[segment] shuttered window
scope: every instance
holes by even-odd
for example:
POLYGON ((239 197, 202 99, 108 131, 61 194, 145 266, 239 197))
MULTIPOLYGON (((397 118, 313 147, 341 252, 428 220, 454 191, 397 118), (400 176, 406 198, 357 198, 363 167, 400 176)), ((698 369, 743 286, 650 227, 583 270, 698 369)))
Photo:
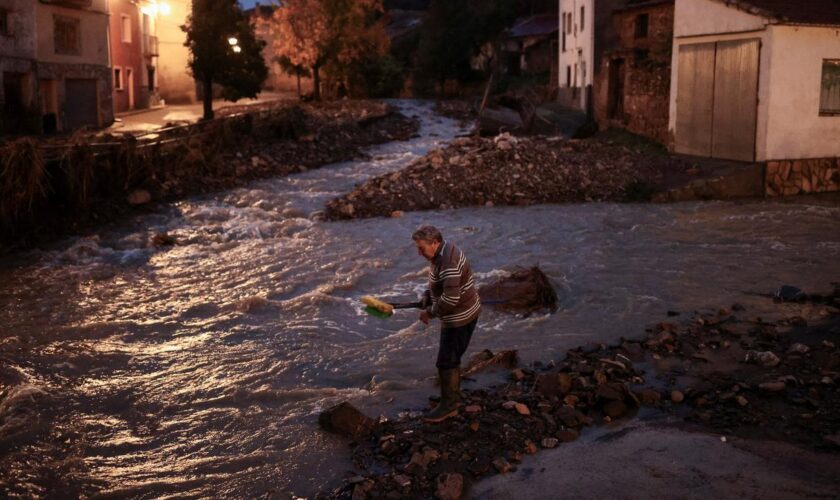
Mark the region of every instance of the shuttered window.
POLYGON ((829 116, 840 115, 840 59, 836 60, 823 60, 822 71, 820 101, 820 115, 829 116))
POLYGON ((80 23, 80 19, 76 18, 54 15, 54 48, 56 54, 69 55, 81 55, 80 23))

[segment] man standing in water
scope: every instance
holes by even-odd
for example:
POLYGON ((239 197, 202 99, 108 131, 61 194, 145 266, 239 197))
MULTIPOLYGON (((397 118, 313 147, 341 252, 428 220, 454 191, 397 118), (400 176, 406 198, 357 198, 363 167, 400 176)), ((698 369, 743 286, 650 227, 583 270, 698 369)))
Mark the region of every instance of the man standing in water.
POLYGON ((450 417, 457 415, 460 402, 460 366, 461 358, 466 351, 477 322, 481 307, 480 300, 474 282, 470 266, 463 252, 452 243, 444 240, 439 230, 433 226, 423 225, 413 233, 412 238, 420 255, 430 261, 429 284, 430 299, 421 313, 419 319, 428 325, 431 318, 439 318, 441 322, 440 341, 436 365, 439 372, 441 391, 440 405, 425 415, 425 421, 432 423, 441 422, 450 417))

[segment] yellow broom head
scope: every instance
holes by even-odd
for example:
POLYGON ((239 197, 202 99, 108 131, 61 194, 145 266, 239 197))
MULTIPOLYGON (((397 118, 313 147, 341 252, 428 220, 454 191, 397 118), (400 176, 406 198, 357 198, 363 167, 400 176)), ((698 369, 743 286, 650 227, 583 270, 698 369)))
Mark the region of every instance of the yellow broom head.
POLYGON ((372 308, 388 315, 393 314, 394 309, 392 305, 389 304, 370 296, 364 296, 360 298, 364 304, 372 308))

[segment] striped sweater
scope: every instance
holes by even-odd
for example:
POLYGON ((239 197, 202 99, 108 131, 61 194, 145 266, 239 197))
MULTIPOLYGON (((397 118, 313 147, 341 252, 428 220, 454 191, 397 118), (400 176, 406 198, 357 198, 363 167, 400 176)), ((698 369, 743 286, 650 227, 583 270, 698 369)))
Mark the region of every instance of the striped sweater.
POLYGON ((429 287, 432 297, 432 306, 426 309, 430 316, 440 318, 444 327, 456 327, 468 324, 478 317, 481 306, 480 299, 474 281, 470 266, 463 252, 452 243, 443 240, 430 264, 429 281, 429 287))

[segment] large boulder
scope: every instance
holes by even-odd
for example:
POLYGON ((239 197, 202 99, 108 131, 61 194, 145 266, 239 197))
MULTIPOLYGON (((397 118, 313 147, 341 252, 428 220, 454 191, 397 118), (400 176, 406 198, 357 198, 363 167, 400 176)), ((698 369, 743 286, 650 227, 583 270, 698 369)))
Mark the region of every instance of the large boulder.
POLYGON ((328 431, 336 433, 355 439, 360 439, 370 435, 376 425, 375 421, 362 413, 349 403, 343 402, 321 413, 318 420, 321 427, 328 431))

